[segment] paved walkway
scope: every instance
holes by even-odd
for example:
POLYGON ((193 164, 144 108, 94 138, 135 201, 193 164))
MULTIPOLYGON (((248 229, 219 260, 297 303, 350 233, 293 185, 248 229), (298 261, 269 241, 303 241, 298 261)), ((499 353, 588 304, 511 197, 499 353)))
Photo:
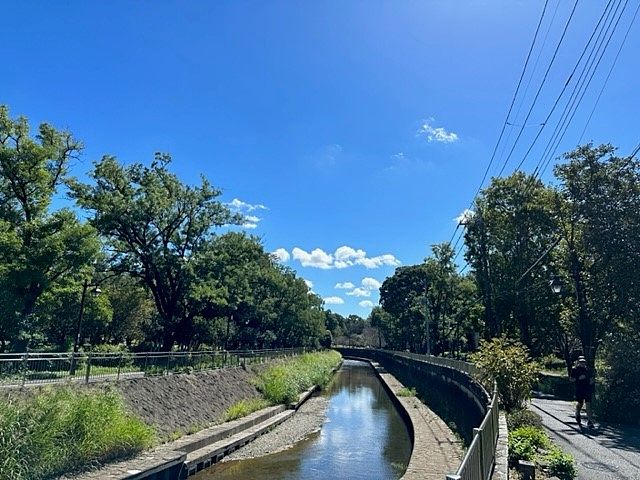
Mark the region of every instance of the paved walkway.
MULTIPOLYGON (((574 417, 575 413, 575 403, 566 401, 536 398, 532 400, 531 409, 542 417, 543 425, 549 432, 551 437, 560 447, 574 455, 577 462, 578 480, 640 480, 640 428, 626 427, 616 427, 597 424, 595 429, 588 429, 580 430, 574 417)), ((587 414, 583 410, 583 417, 587 414)), ((582 424, 586 424, 585 417, 582 424)))

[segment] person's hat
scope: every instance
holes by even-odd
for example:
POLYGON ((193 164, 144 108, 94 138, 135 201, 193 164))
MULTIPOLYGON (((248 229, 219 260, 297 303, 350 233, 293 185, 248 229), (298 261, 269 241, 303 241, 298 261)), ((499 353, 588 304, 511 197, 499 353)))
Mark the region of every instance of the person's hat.
POLYGON ((586 364, 586 360, 584 356, 579 356, 577 360, 580 364, 580 362, 585 362, 586 364))

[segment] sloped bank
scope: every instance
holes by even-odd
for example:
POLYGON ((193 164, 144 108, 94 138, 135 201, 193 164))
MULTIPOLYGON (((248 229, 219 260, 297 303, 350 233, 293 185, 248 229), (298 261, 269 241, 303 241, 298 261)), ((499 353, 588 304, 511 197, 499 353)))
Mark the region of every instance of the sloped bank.
MULTIPOLYGON (((245 417, 201 430, 195 434, 186 436, 155 448, 133 459, 106 466, 102 469, 74 477, 84 479, 181 479, 206 467, 270 430, 290 417, 298 406, 311 395, 315 387, 309 389, 305 392, 300 392, 314 383, 323 383, 328 381, 340 362, 340 355, 335 352, 320 353, 306 354, 284 362, 276 361, 274 365, 258 366, 259 373, 249 371, 247 378, 241 373, 241 382, 246 388, 246 379, 254 389, 250 393, 259 391, 252 385, 257 384, 264 395, 271 403, 284 402, 249 414, 245 417)), ((200 401, 193 391, 202 379, 200 373, 197 378, 175 379, 167 385, 160 378, 147 382, 136 382, 124 388, 130 401, 140 397, 140 390, 148 392, 143 402, 146 412, 155 405, 160 405, 165 415, 180 417, 172 405, 175 397, 167 387, 183 386, 178 395, 185 396, 195 402, 200 401), (163 396, 166 391, 169 398, 162 398, 158 404, 155 399, 163 396)), ((217 394, 225 405, 234 405, 226 387, 217 394)), ((225 374, 225 369, 210 373, 208 381, 217 374, 225 374)), ((229 382, 231 393, 239 394, 233 387, 234 382, 229 382)), ((189 407, 195 409, 203 408, 198 402, 189 407)), ((174 421, 165 431, 169 431, 178 423, 174 421)), ((140 407, 140 402, 132 401, 133 405, 140 407)), ((223 411, 220 403, 215 410, 223 411)), ((210 412, 213 407, 209 406, 206 412, 210 412)), ((210 403, 210 399, 200 402, 210 403)), ((160 414, 152 414, 155 419, 160 414)))

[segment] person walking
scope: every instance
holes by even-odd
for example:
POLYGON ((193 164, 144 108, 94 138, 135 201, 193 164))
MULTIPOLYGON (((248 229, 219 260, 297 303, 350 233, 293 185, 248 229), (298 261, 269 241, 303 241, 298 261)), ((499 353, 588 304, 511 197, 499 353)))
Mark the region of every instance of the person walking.
POLYGON ((592 429, 594 425, 592 419, 591 404, 594 382, 594 377, 593 372, 588 366, 584 356, 579 356, 577 362, 571 372, 571 381, 575 382, 575 398, 577 402, 576 406, 575 417, 579 427, 582 428, 581 417, 581 411, 584 403, 586 408, 588 427, 592 429))

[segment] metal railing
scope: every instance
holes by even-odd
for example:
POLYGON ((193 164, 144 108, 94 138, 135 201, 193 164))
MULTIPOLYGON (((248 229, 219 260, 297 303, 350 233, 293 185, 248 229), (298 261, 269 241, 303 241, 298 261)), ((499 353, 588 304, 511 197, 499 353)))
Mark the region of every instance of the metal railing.
POLYGON ((479 384, 489 401, 484 417, 479 427, 473 429, 473 438, 458 469, 455 474, 446 475, 446 480, 490 480, 495 463, 495 457, 499 431, 499 402, 496 382, 487 379, 483 371, 473 364, 459 360, 441 357, 430 356, 405 352, 388 352, 394 355, 453 369, 463 372, 479 384), (493 392, 489 396, 488 391, 493 392))
POLYGON ((0 354, 0 387, 19 387, 31 384, 40 385, 63 382, 75 382, 88 383, 93 381, 108 380, 116 381, 125 378, 165 375, 175 373, 184 373, 257 363, 261 363, 269 359, 286 357, 303 353, 308 350, 302 347, 298 348, 254 350, 174 352, 113 352, 47 353, 33 352, 0 354))

